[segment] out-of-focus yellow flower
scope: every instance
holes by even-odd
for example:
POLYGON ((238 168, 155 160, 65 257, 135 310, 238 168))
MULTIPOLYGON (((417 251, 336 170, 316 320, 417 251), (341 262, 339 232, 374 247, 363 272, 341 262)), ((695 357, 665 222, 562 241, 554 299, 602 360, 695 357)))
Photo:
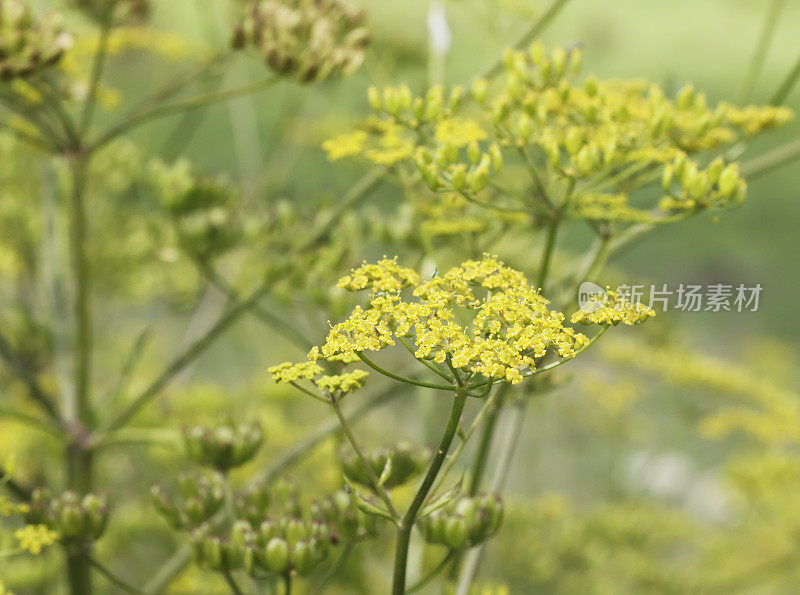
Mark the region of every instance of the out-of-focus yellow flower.
POLYGON ((28 525, 15 531, 14 536, 18 541, 21 548, 26 551, 34 555, 38 555, 46 548, 54 544, 58 538, 58 533, 50 529, 46 525, 28 525))

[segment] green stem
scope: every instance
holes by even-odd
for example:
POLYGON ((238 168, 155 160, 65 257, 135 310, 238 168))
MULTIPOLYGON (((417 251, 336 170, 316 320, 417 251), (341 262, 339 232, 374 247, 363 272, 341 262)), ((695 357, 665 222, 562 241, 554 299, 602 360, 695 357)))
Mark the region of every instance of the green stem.
POLYGON ((497 421, 503 404, 503 398, 505 394, 509 389, 510 385, 504 384, 497 389, 497 397, 487 414, 486 421, 482 431, 478 448, 474 459, 468 487, 468 494, 474 496, 479 490, 485 470, 497 421))
MULTIPOLYGON (((307 353, 313 346, 313 342, 298 329, 284 318, 269 311, 259 303, 255 301, 250 308, 250 312, 269 327, 286 338, 298 347, 303 353, 307 353)), ((239 301, 240 297, 234 288, 218 275, 211 265, 207 262, 199 261, 198 266, 205 279, 227 296, 235 301, 239 301)))
MULTIPOLYGON (((493 493, 500 493, 504 488, 509 474, 514 453, 520 437, 524 423, 528 399, 522 398, 515 403, 512 421, 512 430, 506 434, 506 438, 500 453, 495 475, 490 488, 493 493)), ((467 595, 480 565, 485 544, 481 544, 468 553, 457 584, 456 595, 467 595)))
POLYGON ((144 592, 133 586, 114 574, 112 571, 94 558, 90 558, 90 564, 112 584, 127 593, 135 595, 142 595, 144 592))
POLYGON ((0 417, 5 417, 13 419, 32 428, 35 428, 45 432, 58 439, 64 439, 63 429, 59 426, 55 424, 50 420, 44 420, 34 416, 7 406, 0 404, 0 417))
POLYGON ((71 157, 72 181, 72 188, 70 209, 71 223, 71 238, 70 242, 71 262, 75 286, 75 295, 74 312, 76 327, 74 372, 75 380, 75 409, 73 413, 79 422, 84 423, 90 414, 90 399, 89 388, 92 360, 92 327, 90 293, 90 279, 86 244, 88 232, 85 199, 86 179, 89 159, 88 154, 79 152, 71 157))
POLYGON ((61 425, 60 417, 55 405, 51 396, 45 392, 34 375, 28 369, 14 348, 2 333, 0 333, 0 357, 4 360, 15 376, 27 386, 30 398, 38 404, 48 416, 52 420, 61 425))
MULTIPOLYGON (((550 5, 546 8, 537 21, 532 24, 512 45, 516 48, 521 48, 533 41, 552 21, 570 0, 553 0, 550 5)), ((493 75, 502 69, 502 61, 498 59, 479 75, 483 77, 488 77, 493 75)))
POLYGON ((247 95, 270 87, 280 81, 280 77, 272 76, 267 79, 225 90, 203 94, 195 97, 166 104, 159 105, 131 115, 107 131, 90 146, 93 150, 99 148, 135 127, 151 120, 226 101, 243 95, 247 95))
POLYGON ((113 14, 117 0, 108 0, 101 19, 101 28, 97 51, 95 52, 90 81, 89 91, 80 120, 79 129, 79 136, 83 136, 90 126, 96 103, 103 71, 108 54, 108 49, 109 39, 112 27, 113 14))
POLYGON ((778 106, 782 105, 789 94, 800 77, 800 57, 799 55, 792 68, 770 101, 770 105, 778 106))
POLYGON ((397 534, 392 591, 392 595, 403 595, 405 591, 407 561, 411 535, 417 515, 437 477, 446 458, 454 437, 458 428, 467 397, 462 391, 455 393, 453 405, 447 425, 438 450, 435 454, 426 475, 409 508, 402 519, 397 534))
POLYGON ((753 179, 770 172, 779 167, 787 163, 800 157, 800 141, 792 141, 764 154, 744 162, 741 167, 742 175, 749 180, 753 179))
POLYGON ((144 406, 161 392, 177 374, 198 357, 203 352, 246 311, 269 291, 269 284, 264 284, 256 290, 246 299, 234 305, 224 314, 217 321, 205 334, 186 348, 184 352, 175 358, 160 375, 131 402, 105 429, 109 430, 118 429, 130 421, 138 412, 144 406))
MULTIPOLYGON (((425 360, 417 360, 430 370, 448 382, 452 382, 454 378, 452 378, 433 364, 425 360)), ((402 336, 396 335, 398 340, 409 353, 416 359, 415 352, 411 346, 402 336)))
POLYGON ((738 103, 743 104, 749 99, 758 77, 762 70, 765 62, 766 55, 773 37, 780 14, 786 6, 786 0, 772 0, 767 13, 760 35, 741 89, 738 95, 738 103))
POLYGON ((456 387, 453 385, 444 385, 425 382, 395 374, 377 365, 368 358, 361 352, 356 352, 356 354, 363 362, 376 371, 394 380, 421 387, 452 392, 456 387))
POLYGON ((226 570, 222 573, 225 580, 234 595, 243 595, 242 591, 229 571, 226 570))
MULTIPOLYGON (((70 488, 82 494, 91 491, 93 480, 93 456, 89 443, 89 432, 93 424, 90 397, 90 383, 92 359, 92 328, 90 294, 90 277, 86 245, 88 232, 85 193, 89 154, 79 150, 71 155, 72 187, 70 209, 70 254, 75 286, 74 313, 76 329, 74 345, 74 402, 70 420, 73 437, 66 449, 68 483, 70 488)), ((72 595, 91 595, 92 585, 90 567, 91 543, 67 545, 67 571, 70 589, 72 595)))
POLYGON ((450 550, 436 567, 435 567, 422 578, 406 589, 405 593, 412 593, 422 588, 442 572, 447 566, 452 559, 456 556, 456 552, 454 550, 450 550))
POLYGON ((389 496, 381 484, 379 479, 375 472, 367 460, 351 429, 347 420, 342 413, 340 405, 335 399, 331 399, 330 403, 335 412, 343 431, 368 475, 375 491, 385 504, 392 517, 396 519, 400 519, 400 515, 396 510, 389 496))
POLYGON ((12 496, 18 500, 26 502, 30 500, 32 495, 32 489, 29 488, 20 484, 11 478, 3 467, 0 467, 0 487, 5 488, 12 496))
POLYGON ((538 278, 538 287, 544 292, 545 286, 549 272, 557 236, 560 219, 556 218, 551 223, 548 230, 542 255, 538 278))

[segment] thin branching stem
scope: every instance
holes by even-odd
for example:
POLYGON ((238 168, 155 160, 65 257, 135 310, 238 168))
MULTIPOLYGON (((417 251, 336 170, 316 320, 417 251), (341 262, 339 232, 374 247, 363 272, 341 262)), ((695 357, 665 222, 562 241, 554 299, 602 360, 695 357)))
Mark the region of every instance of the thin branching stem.
POLYGON ((385 504, 390 515, 397 520, 401 518, 393 504, 389 495, 383 487, 377 475, 367 460, 365 455, 351 429, 348 421, 343 414, 339 402, 335 399, 331 399, 330 403, 336 415, 343 432, 353 448, 362 466, 366 472, 370 480, 376 493, 385 504))

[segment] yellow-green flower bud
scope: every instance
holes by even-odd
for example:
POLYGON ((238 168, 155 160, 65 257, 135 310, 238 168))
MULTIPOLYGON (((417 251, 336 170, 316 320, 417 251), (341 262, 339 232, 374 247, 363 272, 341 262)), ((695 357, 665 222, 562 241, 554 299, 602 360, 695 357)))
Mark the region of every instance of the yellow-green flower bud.
POLYGON ((584 90, 589 97, 595 97, 598 92, 598 86, 597 79, 593 76, 588 76, 584 84, 584 90))
POLYGON ((578 152, 575 158, 575 164, 579 172, 583 175, 589 175, 599 164, 596 147, 592 145, 584 145, 578 152))
POLYGON ((467 525, 464 519, 457 516, 453 516, 447 522, 445 532, 445 537, 446 543, 450 548, 458 550, 463 548, 467 545, 468 535, 467 525))
POLYGON ((545 50, 543 45, 540 40, 535 40, 537 41, 532 42, 529 48, 529 55, 533 63, 540 66, 545 60, 545 50))
POLYGON ((565 147, 570 155, 575 155, 580 149, 583 143, 583 132, 577 127, 570 127, 567 132, 565 138, 565 147))
POLYGON ((498 144, 494 143, 489 147, 489 153, 491 157, 493 167, 495 172, 499 172, 503 167, 503 157, 502 152, 498 144))
POLYGON ((692 105, 695 93, 693 85, 687 85, 682 87, 676 96, 675 103, 677 108, 682 110, 689 109, 692 105))
POLYGON ((463 164, 457 164, 450 167, 451 183, 455 189, 461 191, 465 190, 467 183, 467 179, 466 166, 463 164))
POLYGON ((555 47, 551 54, 551 58, 554 70, 559 76, 563 76, 566 70, 567 62, 567 55, 564 49, 560 47, 555 47))
POLYGON ((717 184, 723 171, 725 167, 724 161, 721 157, 717 157, 710 163, 706 169, 706 174, 710 183, 713 184, 717 184))
POLYGON ((488 88, 488 84, 486 79, 481 78, 477 78, 472 82, 471 91, 473 96, 476 101, 481 104, 485 103, 487 98, 488 88))
POLYGON ((290 554, 291 563, 294 569, 302 576, 309 574, 315 567, 315 562, 313 554, 309 545, 307 542, 298 542, 293 548, 290 554))
POLYGON ((725 167, 719 175, 718 182, 719 193, 724 196, 729 196, 736 190, 739 180, 738 164, 732 163, 725 167))
POLYGON ((380 91, 376 86, 370 86, 367 91, 368 102, 371 108, 376 111, 381 111, 383 107, 383 103, 380 91))
POLYGON ((671 186, 675 174, 673 165, 669 164, 665 165, 662 173, 661 184, 664 191, 668 191, 671 186))

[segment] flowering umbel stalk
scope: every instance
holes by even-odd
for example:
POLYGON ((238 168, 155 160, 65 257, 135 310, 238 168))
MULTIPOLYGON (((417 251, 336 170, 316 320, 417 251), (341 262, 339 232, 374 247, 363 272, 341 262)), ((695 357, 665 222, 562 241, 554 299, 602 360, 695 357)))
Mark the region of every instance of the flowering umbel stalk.
MULTIPOLYGON (((572 359, 594 342, 565 324, 564 314, 548 309, 548 301, 527 281, 526 276, 487 254, 481 261, 468 261, 424 282, 414 270, 400 266, 395 259, 384 259, 376 264, 364 264, 339 281, 339 287, 351 291, 370 291, 368 308, 356 307, 348 319, 332 327, 324 344, 311 350, 308 362, 281 364, 268 369, 276 382, 290 384, 319 401, 331 403, 371 485, 386 505, 382 511, 371 504, 373 512, 391 520, 397 525, 393 593, 404 593, 410 535, 442 469, 455 436, 468 397, 485 398, 495 383, 517 384, 528 377, 572 359), (453 406, 439 445, 429 462, 423 479, 406 513, 398 514, 385 486, 384 474, 377 475, 341 413, 339 399, 362 386, 366 373, 361 370, 325 377, 318 360, 347 364, 360 361, 392 380, 453 393, 453 406), (365 353, 380 351, 399 344, 419 363, 448 384, 424 382, 398 375, 373 362, 365 353), (546 357, 556 357, 555 361, 542 365, 546 357)), ((638 324, 653 315, 652 310, 622 306, 623 315, 610 307, 589 320, 576 313, 574 321, 600 324, 604 329, 613 323, 638 324)))

